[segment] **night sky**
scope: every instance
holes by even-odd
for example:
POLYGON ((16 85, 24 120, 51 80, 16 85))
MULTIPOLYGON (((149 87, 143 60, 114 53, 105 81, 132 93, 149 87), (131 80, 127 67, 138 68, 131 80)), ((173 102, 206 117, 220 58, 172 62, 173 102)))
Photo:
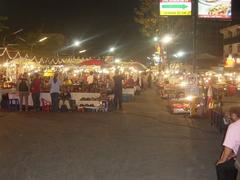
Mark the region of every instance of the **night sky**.
POLYGON ((115 46, 119 48, 118 52, 125 57, 136 58, 142 58, 151 47, 149 47, 149 42, 147 42, 139 31, 138 26, 134 22, 134 8, 138 6, 139 0, 93 0, 89 1, 75 0, 62 1, 58 0, 37 0, 33 1, 21 0, 2 0, 1 3, 0 9, 3 13, 0 15, 5 15, 9 17, 9 26, 13 29, 23 28, 27 31, 34 31, 40 28, 45 32, 59 32, 64 34, 66 38, 70 41, 74 39, 84 40, 90 38, 91 39, 83 44, 84 48, 88 49, 90 55, 95 56, 99 55, 111 46, 115 46))
MULTIPOLYGON (((25 32, 31 31, 33 32, 40 29, 44 32, 58 32, 64 34, 66 38, 69 42, 75 39, 83 40, 90 39, 83 44, 84 48, 88 49, 88 53, 93 56, 97 56, 113 45, 119 48, 118 53, 122 56, 128 58, 144 59, 151 52, 152 48, 148 40, 143 37, 133 19, 134 17, 134 8, 138 6, 140 0, 66 0, 62 1, 58 0, 1 0, 0 10, 1 14, 9 17, 8 23, 13 31, 23 27, 25 32)), ((239 2, 233 5, 235 13, 240 12, 239 7, 239 2)))

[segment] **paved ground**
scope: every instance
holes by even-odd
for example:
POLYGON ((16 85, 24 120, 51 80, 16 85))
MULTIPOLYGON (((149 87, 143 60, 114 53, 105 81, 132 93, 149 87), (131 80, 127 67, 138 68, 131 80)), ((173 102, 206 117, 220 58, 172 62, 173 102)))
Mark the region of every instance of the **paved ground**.
POLYGON ((133 103, 126 104, 123 112, 103 113, 63 113, 55 114, 41 113, 37 114, 33 113, 2 113, 0 116, 0 179, 3 180, 212 180, 216 179, 215 174, 214 164, 220 152, 221 147, 220 145, 222 137, 212 128, 207 120, 190 120, 182 116, 170 115, 167 113, 164 102, 152 91, 147 91, 142 95, 137 97, 133 103))

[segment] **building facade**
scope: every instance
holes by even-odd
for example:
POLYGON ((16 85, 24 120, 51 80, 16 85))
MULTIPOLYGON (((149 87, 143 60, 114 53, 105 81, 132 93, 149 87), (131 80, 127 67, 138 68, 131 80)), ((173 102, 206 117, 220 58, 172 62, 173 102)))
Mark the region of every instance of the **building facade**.
POLYGON ((220 32, 223 34, 223 44, 224 48, 223 57, 224 62, 228 64, 227 65, 233 66, 236 64, 240 64, 240 25, 235 25, 233 26, 227 27, 223 29, 222 28, 220 32))

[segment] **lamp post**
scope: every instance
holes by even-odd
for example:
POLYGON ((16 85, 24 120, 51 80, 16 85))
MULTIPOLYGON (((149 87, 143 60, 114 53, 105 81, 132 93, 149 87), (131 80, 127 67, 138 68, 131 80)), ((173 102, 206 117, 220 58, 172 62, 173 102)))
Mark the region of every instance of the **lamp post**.
POLYGON ((182 58, 185 54, 185 52, 183 51, 178 51, 177 53, 173 55, 175 58, 182 58))
POLYGON ((76 49, 80 46, 82 42, 78 40, 75 40, 72 45, 73 49, 73 56, 75 59, 75 53, 76 49))
MULTIPOLYGON (((167 52, 167 45, 173 41, 173 39, 172 35, 166 34, 168 35, 166 35, 161 38, 157 37, 157 36, 153 38, 153 41, 158 44, 156 44, 157 48, 163 47, 164 50, 165 48, 167 52)), ((159 56, 161 56, 161 52, 159 52, 159 50, 158 49, 159 56)))
POLYGON ((115 58, 115 55, 116 47, 112 47, 114 46, 110 47, 108 51, 109 57, 110 57, 113 62, 115 58))
POLYGON ((40 39, 34 43, 31 44, 31 53, 32 53, 34 45, 38 44, 36 43, 41 43, 47 40, 48 38, 49 37, 44 37, 40 39))
POLYGON ((173 38, 171 35, 166 35, 161 39, 163 40, 161 40, 163 44, 168 44, 172 42, 173 38))
POLYGON ((114 53, 116 49, 115 47, 111 47, 109 50, 110 53, 114 53))
POLYGON ((79 47, 81 43, 80 41, 76 40, 75 42, 74 40, 73 46, 75 47, 79 47))
POLYGON ((38 42, 40 43, 48 39, 48 37, 45 37, 41 38, 38 42))
POLYGON ((87 50, 83 50, 79 51, 79 55, 80 54, 87 52, 87 50))
POLYGON ((156 36, 153 38, 154 42, 158 42, 159 40, 160 39, 156 36))

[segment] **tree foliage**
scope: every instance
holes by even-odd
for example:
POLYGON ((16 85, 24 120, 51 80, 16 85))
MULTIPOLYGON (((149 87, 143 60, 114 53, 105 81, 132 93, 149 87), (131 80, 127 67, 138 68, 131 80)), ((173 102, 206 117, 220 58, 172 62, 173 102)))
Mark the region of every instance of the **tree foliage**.
POLYGON ((0 33, 8 29, 8 25, 7 27, 6 22, 8 19, 8 18, 4 16, 0 16, 0 33))
POLYGON ((139 24, 140 26, 140 30, 144 35, 148 37, 152 37, 157 35, 160 36, 167 33, 172 33, 180 37, 183 37, 183 35, 187 35, 189 38, 189 32, 193 31, 192 30, 192 21, 191 17, 168 17, 160 16, 159 10, 159 6, 158 1, 154 0, 141 0, 140 3, 139 8, 138 6, 135 10, 135 22, 139 24))
POLYGON ((63 47, 65 43, 65 38, 62 34, 58 33, 43 33, 36 31, 34 32, 27 32, 23 37, 23 38, 25 41, 26 42, 21 42, 21 48, 25 51, 32 54, 40 56, 52 56, 56 55, 57 51, 63 47), (38 41, 44 37, 45 37, 49 38, 42 42, 40 42, 38 41))

